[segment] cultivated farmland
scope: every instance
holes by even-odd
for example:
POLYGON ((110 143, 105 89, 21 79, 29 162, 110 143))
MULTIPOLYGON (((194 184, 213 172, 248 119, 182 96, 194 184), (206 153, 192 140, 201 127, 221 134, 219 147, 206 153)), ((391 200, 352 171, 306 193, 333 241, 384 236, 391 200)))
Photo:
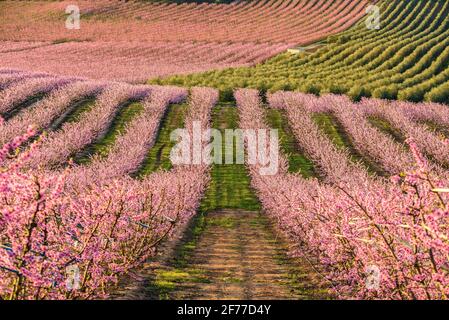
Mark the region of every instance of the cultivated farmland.
POLYGON ((274 0, 263 2, 243 2, 227 4, 212 4, 141 2, 101 1, 80 1, 82 25, 81 30, 67 30, 64 23, 66 18, 64 13, 69 1, 33 2, 24 1, 18 4, 13 1, 0 2, 2 14, 2 26, 0 33, 2 66, 63 75, 74 75, 97 79, 139 82, 152 78, 232 67, 249 66, 262 62, 294 45, 312 42, 344 30, 356 22, 363 14, 366 0, 354 1, 343 0, 333 1, 286 1, 274 0))
POLYGON ((253 68, 238 68, 183 77, 174 77, 155 83, 167 83, 187 86, 207 83, 223 90, 235 87, 250 87, 265 90, 298 90, 308 93, 326 93, 347 94, 357 101, 362 97, 372 97, 386 99, 395 99, 418 102, 423 100, 437 102, 449 102, 447 93, 448 83, 448 56, 449 48, 447 40, 449 4, 445 1, 402 1, 385 1, 381 3, 381 30, 371 30, 366 27, 365 21, 360 21, 354 28, 335 36, 331 36, 321 42, 315 51, 297 54, 283 53, 253 68))
POLYGON ((446 1, 287 0, 204 2, 176 1, 79 1, 81 29, 66 28, 68 1, 0 1, 0 300, 93 299, 445 299, 449 294, 449 240, 449 117, 446 85, 447 17, 449 5, 446 1), (379 9, 380 26, 372 28, 367 24, 368 6, 379 9))

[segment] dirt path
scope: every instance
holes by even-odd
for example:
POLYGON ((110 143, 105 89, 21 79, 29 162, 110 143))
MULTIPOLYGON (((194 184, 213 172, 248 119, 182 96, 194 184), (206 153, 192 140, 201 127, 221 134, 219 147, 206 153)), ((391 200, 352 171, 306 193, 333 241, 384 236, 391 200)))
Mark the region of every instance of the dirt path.
POLYGON ((267 218, 253 211, 229 210, 221 210, 210 213, 203 217, 199 217, 174 249, 173 255, 168 259, 149 262, 128 291, 126 297, 132 299, 254 299, 306 299, 327 298, 325 291, 320 283, 320 278, 305 261, 289 258, 287 254, 288 248, 281 238, 277 238, 267 218))

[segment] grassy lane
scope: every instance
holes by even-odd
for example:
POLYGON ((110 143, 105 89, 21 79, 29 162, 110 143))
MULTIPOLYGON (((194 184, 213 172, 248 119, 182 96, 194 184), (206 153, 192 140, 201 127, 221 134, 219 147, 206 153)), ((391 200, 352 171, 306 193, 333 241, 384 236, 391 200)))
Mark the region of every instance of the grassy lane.
POLYGON ((385 171, 374 161, 367 156, 363 155, 355 148, 354 144, 351 139, 346 133, 343 127, 333 115, 326 113, 315 113, 312 117, 315 122, 319 127, 331 140, 339 149, 345 149, 349 151, 350 155, 350 159, 354 162, 359 162, 365 167, 369 174, 374 175, 385 176, 385 171))
POLYGON ((108 152, 115 142, 116 138, 122 134, 123 134, 127 124, 131 122, 133 118, 140 114, 144 109, 142 104, 138 102, 134 101, 129 101, 122 106, 115 117, 107 131, 106 134, 96 141, 85 148, 79 153, 75 156, 74 161, 79 164, 83 164, 88 163, 93 155, 99 155, 103 157, 107 156, 108 152))
POLYGON ((289 164, 288 171, 294 173, 298 172, 305 178, 316 177, 317 175, 314 169, 313 162, 302 153, 295 139, 287 120, 286 116, 283 111, 275 109, 267 108, 266 111, 266 119, 269 126, 274 129, 278 129, 281 150, 287 157, 289 164))
POLYGON ((184 118, 189 105, 185 104, 175 104, 169 105, 160 125, 155 144, 149 151, 148 155, 141 167, 138 171, 137 176, 144 176, 158 170, 168 170, 172 168, 172 165, 169 157, 171 149, 175 144, 175 142, 170 141, 170 134, 173 130, 184 127, 184 118))
POLYGON ((282 90, 299 91, 316 94, 332 93, 348 95, 357 101, 364 97, 386 98, 413 101, 430 101, 448 103, 447 86, 445 82, 449 79, 447 47, 449 43, 448 2, 440 0, 428 1, 415 0, 411 1, 394 0, 380 2, 382 28, 374 33, 366 27, 365 22, 361 21, 345 31, 329 37, 323 41, 325 45, 312 52, 307 50, 298 54, 282 53, 252 67, 239 67, 152 79, 148 82, 163 85, 171 84, 187 87, 206 85, 220 89, 222 96, 227 96, 236 87, 254 88, 271 92, 282 90))
MULTIPOLYGON (((203 199, 200 209, 201 212, 205 212, 220 209, 242 209, 250 211, 257 211, 261 208, 259 202, 253 191, 251 190, 250 181, 246 168, 244 164, 224 164, 225 154, 225 141, 223 141, 222 148, 223 164, 214 164, 211 171, 211 181, 203 199)), ((220 129, 224 138, 224 129, 235 129, 238 125, 238 110, 235 106, 225 105, 217 105, 212 112, 212 124, 213 128, 220 129)), ((235 148, 235 140, 234 142, 234 150, 235 148)), ((234 159, 235 157, 235 149, 234 151, 234 159)))

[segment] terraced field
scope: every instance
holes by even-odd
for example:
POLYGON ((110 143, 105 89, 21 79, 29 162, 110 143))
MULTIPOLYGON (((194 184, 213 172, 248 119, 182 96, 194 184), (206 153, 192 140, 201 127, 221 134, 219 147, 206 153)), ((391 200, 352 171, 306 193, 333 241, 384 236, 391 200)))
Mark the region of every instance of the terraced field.
POLYGON ((142 83, 151 77, 164 77, 175 74, 184 74, 224 68, 255 65, 295 45, 308 43, 345 30, 363 16, 367 0, 288 0, 246 1, 214 4, 161 1, 82 1, 77 2, 82 23, 81 30, 65 28, 67 17, 65 10, 71 1, 0 1, 0 10, 2 17, 0 32, 0 58, 4 67, 99 79, 142 83))
POLYGON ((149 42, 171 41, 190 42, 194 41, 225 42, 243 42, 296 44, 312 42, 328 34, 333 34, 344 30, 353 24, 365 14, 364 9, 369 1, 363 0, 299 0, 287 1, 279 0, 247 1, 209 4, 205 3, 187 2, 178 3, 169 1, 115 1, 102 0, 94 2, 86 1, 78 1, 84 24, 81 32, 66 30, 65 25, 60 23, 64 18, 65 9, 70 2, 66 1, 49 2, 45 1, 24 1, 17 5, 14 1, 2 1, 0 5, 4 19, 0 36, 0 40, 11 41, 57 41, 62 39, 84 41, 130 41, 149 42), (17 16, 30 19, 17 22, 17 16), (24 21, 31 21, 37 22, 30 25, 24 21))
POLYGON ((211 85, 225 91, 237 87, 247 87, 270 91, 283 90, 297 90, 313 94, 328 93, 347 94, 355 100, 366 97, 419 101, 449 102, 448 89, 449 74, 448 61, 449 46, 447 41, 449 29, 448 23, 449 5, 447 1, 433 0, 429 1, 411 0, 380 1, 380 30, 368 29, 364 18, 351 29, 334 36, 330 36, 320 42, 322 46, 314 52, 307 52, 296 54, 284 53, 252 68, 239 68, 208 72, 185 76, 175 76, 162 80, 154 80, 150 83, 173 84, 184 86, 201 85, 211 85))

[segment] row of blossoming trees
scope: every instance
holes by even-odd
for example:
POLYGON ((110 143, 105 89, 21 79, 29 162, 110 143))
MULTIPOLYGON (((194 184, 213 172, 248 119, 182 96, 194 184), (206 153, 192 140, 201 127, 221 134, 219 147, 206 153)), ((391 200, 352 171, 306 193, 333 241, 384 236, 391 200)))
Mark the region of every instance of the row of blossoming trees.
MULTIPOLYGON (((84 81, 77 79, 52 79, 50 90, 45 84, 38 91, 33 80, 37 75, 27 75, 10 70, 2 70, 0 76, 5 79, 0 96, 3 114, 10 109, 20 108, 23 97, 31 97, 38 92, 48 92, 42 100, 1 121, 0 132, 4 145, 0 152, 0 188, 2 195, 0 202, 0 299, 86 299, 106 297, 120 276, 156 253, 159 243, 184 223, 195 213, 209 176, 209 167, 205 165, 198 166, 176 165, 169 171, 158 171, 138 179, 130 177, 138 169, 155 140, 161 120, 169 103, 178 103, 187 97, 187 90, 167 87, 133 86, 125 84, 84 81), (140 99, 144 110, 128 124, 105 157, 94 156, 87 165, 70 165, 70 157, 100 137, 110 124, 119 109, 126 101, 140 99), (74 102, 92 94, 96 95, 96 102, 74 122, 67 122, 55 129, 50 125, 69 111, 74 102), (16 96, 14 92, 25 92, 16 96)), ((191 130, 194 121, 200 121, 203 127, 208 126, 211 108, 219 97, 215 89, 193 88, 190 95, 188 113, 185 119, 185 127, 191 130)))
MULTIPOLYGON (((319 173, 319 178, 307 179, 300 174, 289 173, 287 169, 288 159, 283 155, 278 174, 271 176, 260 176, 258 166, 249 166, 252 182, 266 211, 296 246, 294 254, 308 257, 321 264, 323 273, 338 298, 422 299, 446 299, 449 293, 449 241, 448 237, 449 219, 449 189, 445 189, 449 184, 447 167, 449 143, 447 139, 438 136, 416 121, 431 120, 443 126, 449 125, 446 106, 402 104, 390 105, 382 101, 366 100, 356 106, 344 97, 332 96, 317 97, 303 94, 280 92, 267 97, 271 107, 281 109, 286 116, 300 148, 314 163, 319 173), (370 175, 361 163, 351 161, 349 152, 337 148, 313 120, 312 115, 318 112, 329 112, 339 119, 356 148, 378 163, 390 178, 380 175, 370 175), (393 141, 389 135, 370 124, 367 120, 372 113, 379 113, 386 117, 407 136, 406 146, 393 141)), ((242 128, 266 128, 264 110, 257 90, 239 90, 234 94, 240 111, 240 124, 242 128)))

